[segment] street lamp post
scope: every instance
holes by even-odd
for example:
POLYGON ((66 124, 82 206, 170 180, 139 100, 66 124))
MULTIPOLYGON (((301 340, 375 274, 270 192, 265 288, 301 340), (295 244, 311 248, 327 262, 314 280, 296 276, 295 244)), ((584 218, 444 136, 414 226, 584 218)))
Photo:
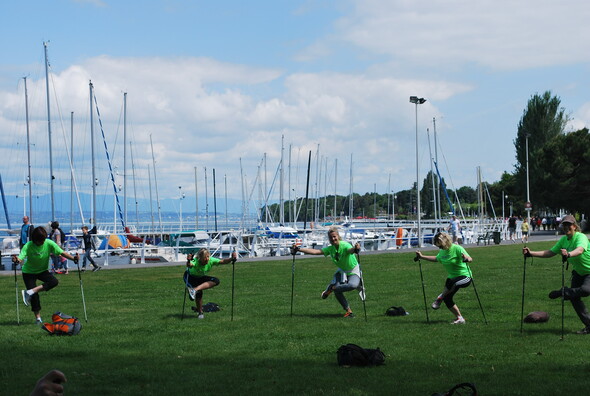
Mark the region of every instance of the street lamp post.
POLYGON ((417 230, 418 247, 422 247, 421 234, 421 216, 419 180, 419 162, 418 139, 418 104, 422 104, 426 102, 426 99, 415 96, 410 96, 409 102, 415 104, 415 113, 416 135, 416 179, 417 201, 417 230))
POLYGON ((525 135, 525 139, 526 161, 526 181, 527 199, 527 203, 526 207, 527 213, 527 221, 530 225, 530 214, 531 210, 530 203, 530 198, 529 177, 529 156, 528 143, 528 139, 530 135, 527 132, 525 135))

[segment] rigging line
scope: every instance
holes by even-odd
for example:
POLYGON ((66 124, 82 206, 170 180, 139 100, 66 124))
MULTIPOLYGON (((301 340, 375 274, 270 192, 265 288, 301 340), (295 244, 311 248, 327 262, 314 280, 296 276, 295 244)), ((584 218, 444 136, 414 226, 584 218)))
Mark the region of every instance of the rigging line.
POLYGON ((108 164, 115 197, 120 219, 123 228, 123 230, 125 226, 122 212, 117 191, 116 183, 114 177, 111 161, 105 136, 101 117, 95 93, 93 96, 94 100, 101 132, 103 138, 103 142, 107 159, 108 164))
POLYGON ((83 213, 82 208, 80 197, 77 184, 76 177, 74 170, 73 163, 68 146, 68 142, 65 133, 65 128, 63 124, 63 119, 59 102, 57 94, 55 87, 55 81, 54 83, 53 73, 50 73, 51 80, 52 86, 54 93, 55 101, 57 106, 59 117, 62 133, 62 137, 64 141, 64 145, 70 169, 70 172, 77 200, 79 212, 80 212, 80 218, 83 224, 85 224, 85 221, 83 213))
POLYGON ((452 177, 450 173, 444 152, 442 149, 442 147, 439 142, 439 145, 445 166, 446 169, 449 176, 449 180, 450 180, 457 203, 458 203, 461 214, 461 218, 465 221, 465 218, 461 204, 461 203, 458 197, 456 188, 452 179, 452 177))

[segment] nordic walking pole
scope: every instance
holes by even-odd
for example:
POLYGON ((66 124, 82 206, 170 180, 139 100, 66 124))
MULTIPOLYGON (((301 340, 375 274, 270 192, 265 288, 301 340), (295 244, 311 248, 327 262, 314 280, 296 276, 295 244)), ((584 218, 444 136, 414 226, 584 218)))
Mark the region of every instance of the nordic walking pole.
POLYGON ((422 288, 424 303, 425 311, 426 315, 427 323, 430 324, 426 299, 425 289, 423 277, 423 273, 422 268, 421 261, 418 255, 414 258, 414 262, 418 261, 419 265, 420 276, 421 280, 422 288))
POLYGON ((83 282, 81 276, 81 272, 79 264, 79 255, 77 252, 74 258, 74 262, 77 266, 78 269, 79 281, 81 292, 82 299, 84 312, 85 317, 85 321, 88 322, 86 306, 85 301, 84 291, 83 288, 83 282))
POLYGON ((567 266, 569 269, 569 265, 568 256, 566 255, 562 255, 562 277, 561 300, 561 340, 564 340, 564 315, 565 309, 564 311, 565 299, 565 267, 567 262, 567 266))
POLYGON ((530 253, 526 254, 524 254, 523 273, 522 291, 521 312, 521 316, 520 331, 522 334, 523 330, 524 312, 525 292, 526 269, 526 265, 527 259, 530 255, 530 253))
MULTIPOLYGON (((306 191, 305 203, 304 216, 304 238, 305 236, 307 221, 308 202, 309 190, 310 172, 311 160, 311 151, 309 151, 308 162, 307 174, 306 191)), ((293 315, 293 311, 294 291, 295 269, 295 256, 296 250, 291 254, 293 254, 292 269, 292 280, 291 284, 292 288, 291 293, 291 318, 293 315)))
POLYGON ((182 321, 184 318, 185 308, 186 302, 186 298, 188 290, 187 288, 189 284, 188 283, 188 267, 185 272, 185 274, 183 274, 183 278, 185 282, 184 293, 183 305, 181 319, 182 321))
POLYGON ((360 256, 360 250, 357 250, 356 252, 359 269, 360 276, 361 282, 361 298, 363 305, 364 311, 365 321, 367 321, 367 317, 366 302, 365 303, 366 297, 366 293, 363 274, 362 272, 360 256))
POLYGON ((471 279, 476 296, 479 305, 486 325, 488 324, 483 307, 480 300, 472 273, 470 266, 467 263, 467 259, 464 259, 464 263, 465 262, 467 267, 470 274, 471 279))
MULTIPOLYGON (((18 263, 15 259, 16 259, 16 256, 12 256, 12 264, 14 272, 15 287, 16 307, 17 321, 17 325, 20 325, 19 300, 18 286, 17 275, 17 270, 16 270, 18 263)), ((0 253, 0 261, 1 259, 1 251, 0 253)))
MULTIPOLYGON (((232 278, 231 297, 231 321, 233 321, 234 313, 234 294, 235 286, 234 288, 235 282, 234 284, 235 274, 235 265, 236 259, 232 257, 232 278)), ((235 248, 234 250, 234 254, 236 252, 235 248)))

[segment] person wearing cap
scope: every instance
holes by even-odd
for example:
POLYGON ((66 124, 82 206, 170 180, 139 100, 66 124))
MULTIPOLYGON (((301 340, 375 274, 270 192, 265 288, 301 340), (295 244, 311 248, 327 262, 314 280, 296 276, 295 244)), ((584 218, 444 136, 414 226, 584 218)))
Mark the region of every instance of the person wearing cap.
POLYGON ((590 315, 584 303, 580 298, 590 296, 590 257, 589 242, 587 236, 581 232, 579 227, 575 219, 572 215, 566 215, 561 222, 565 234, 553 247, 548 250, 540 251, 532 251, 527 247, 522 248, 524 256, 547 258, 560 254, 563 260, 566 260, 573 265, 572 274, 571 287, 565 287, 563 289, 554 290, 549 293, 549 298, 554 299, 563 296, 565 300, 570 300, 575 311, 585 327, 576 334, 590 334, 590 315))

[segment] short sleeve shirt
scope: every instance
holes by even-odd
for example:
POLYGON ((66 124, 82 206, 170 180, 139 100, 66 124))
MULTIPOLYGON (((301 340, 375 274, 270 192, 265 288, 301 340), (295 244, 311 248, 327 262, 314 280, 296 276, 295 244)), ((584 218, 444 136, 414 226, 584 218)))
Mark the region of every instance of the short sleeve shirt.
POLYGON ((193 276, 204 276, 210 271, 212 267, 219 264, 221 260, 213 257, 210 257, 206 265, 201 265, 196 255, 191 262, 195 266, 189 268, 189 274, 193 276))
POLYGON ((449 279, 455 278, 459 276, 463 276, 472 277, 466 263, 463 262, 463 254, 470 257, 466 251, 462 246, 456 244, 452 244, 450 248, 446 250, 440 249, 436 257, 437 261, 443 264, 443 266, 447 272, 449 279))
POLYGON ((32 241, 27 242, 23 247, 18 257, 20 260, 24 260, 26 257, 26 261, 22 268, 22 273, 34 274, 38 274, 48 270, 49 260, 51 254, 60 255, 64 252, 56 243, 49 239, 46 239, 44 243, 40 246, 37 245, 32 241))
POLYGON ((330 256, 334 264, 348 275, 357 274, 358 270, 357 268, 358 264, 357 260, 354 254, 349 253, 349 251, 353 246, 349 243, 344 241, 340 241, 337 249, 334 245, 330 245, 321 249, 324 256, 330 256))
POLYGON ((569 258, 569 261, 572 265, 574 270, 580 275, 586 275, 590 274, 590 252, 588 248, 589 242, 587 236, 580 232, 576 232, 569 240, 566 235, 559 239, 555 245, 550 250, 554 253, 559 255, 561 249, 565 249, 570 252, 581 246, 585 249, 582 254, 574 257, 569 258))

